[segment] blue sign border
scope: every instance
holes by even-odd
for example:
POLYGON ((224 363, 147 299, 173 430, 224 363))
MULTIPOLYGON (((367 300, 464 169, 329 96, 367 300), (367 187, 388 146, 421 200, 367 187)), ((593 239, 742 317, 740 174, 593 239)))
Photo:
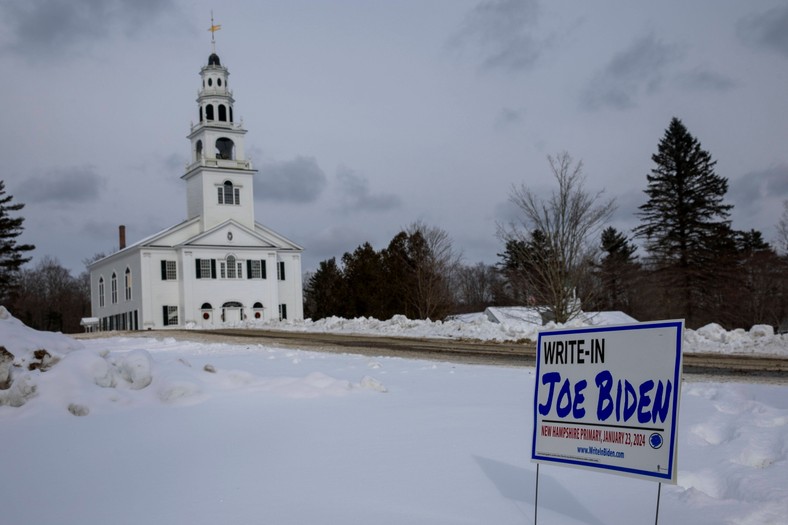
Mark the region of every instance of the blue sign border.
POLYGON ((591 469, 604 469, 645 478, 654 478, 659 481, 675 482, 674 471, 675 467, 678 413, 680 395, 682 355, 683 320, 638 323, 638 324, 551 330, 539 332, 536 355, 536 368, 533 412, 532 461, 560 463, 591 469), (674 384, 678 386, 674 391, 672 403, 672 416, 670 436, 668 468, 664 474, 643 470, 548 456, 540 456, 536 454, 536 445, 538 425, 539 382, 541 377, 542 337, 546 335, 564 335, 651 329, 656 328, 676 328, 674 375, 674 384))

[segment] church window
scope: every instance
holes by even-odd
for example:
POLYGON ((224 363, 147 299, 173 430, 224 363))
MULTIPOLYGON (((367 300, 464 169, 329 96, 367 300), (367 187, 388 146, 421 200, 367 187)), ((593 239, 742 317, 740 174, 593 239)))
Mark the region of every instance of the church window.
POLYGON ((285 304, 280 304, 279 307, 279 317, 280 321, 282 320, 286 320, 287 318, 287 305, 285 304))
POLYGON ((278 280, 285 280, 285 263, 284 261, 280 261, 277 265, 277 276, 278 280))
POLYGON ((117 275, 113 272, 111 279, 111 303, 115 305, 118 301, 118 290, 117 275))
POLYGON ((209 77, 208 80, 208 85, 209 87, 212 86, 212 78, 209 77))
POLYGON ((215 259, 196 259, 196 279, 216 279, 216 268, 215 259))
POLYGON ((126 302, 132 300, 132 278, 131 271, 128 267, 125 271, 124 279, 125 297, 126 302))
POLYGON ((266 271, 265 260, 247 260, 247 278, 252 279, 266 279, 266 271))
POLYGON ((202 106, 200 106, 199 111, 199 121, 202 122, 203 120, 203 110, 202 106))
POLYGON ((240 205, 240 189, 233 186, 232 182, 226 180, 223 185, 218 188, 218 204, 231 204, 240 205))
POLYGON ((221 121, 227 121, 227 116, 226 105, 222 104, 218 106, 218 120, 221 121))
POLYGON ((102 308, 105 306, 105 287, 104 278, 100 276, 98 283, 98 295, 99 307, 102 308))
POLYGON ((217 85, 220 86, 222 85, 222 80, 223 79, 219 78, 217 80, 217 85))
POLYGON ((233 110, 231 105, 229 108, 229 120, 230 122, 234 122, 233 117, 233 110))
POLYGON ((228 255, 225 261, 220 261, 220 277, 223 279, 243 279, 243 263, 239 261, 232 255, 228 255))
POLYGON ((195 151, 196 155, 196 161, 200 161, 202 157, 203 152, 203 148, 202 141, 198 140, 195 145, 196 147, 195 151))
POLYGON ((234 144, 232 140, 225 137, 223 137, 216 140, 215 146, 216 150, 216 158, 219 159, 234 160, 234 144))
POLYGON ((174 326, 178 325, 179 321, 178 316, 178 306, 173 306, 163 305, 163 326, 174 326))
POLYGON ((236 279, 236 259, 232 256, 228 256, 226 261, 227 263, 227 278, 232 279, 236 279))
POLYGON ((214 120, 214 113, 213 105, 210 104, 205 107, 206 112, 206 120, 214 120))
POLYGON ((177 262, 172 260, 162 260, 161 263, 161 280, 177 280, 177 262))

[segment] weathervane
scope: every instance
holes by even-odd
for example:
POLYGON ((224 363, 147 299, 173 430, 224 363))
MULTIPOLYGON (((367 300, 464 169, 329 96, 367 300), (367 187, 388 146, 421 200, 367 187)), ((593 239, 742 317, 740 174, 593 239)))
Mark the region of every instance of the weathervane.
POLYGON ((214 24, 214 20, 213 13, 211 10, 211 26, 208 30, 212 33, 211 38, 212 50, 215 54, 215 32, 221 29, 221 25, 219 24, 214 24))

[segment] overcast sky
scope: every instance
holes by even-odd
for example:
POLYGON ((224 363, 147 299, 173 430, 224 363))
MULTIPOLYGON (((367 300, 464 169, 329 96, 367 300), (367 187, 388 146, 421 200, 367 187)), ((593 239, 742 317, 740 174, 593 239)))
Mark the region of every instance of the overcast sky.
POLYGON ((630 235, 657 145, 673 116, 678 117, 717 161, 717 173, 728 179, 734 229, 759 229, 771 241, 788 191, 788 4, 784 0, 620 1, 336 0, 292 1, 0 0, 0 49, 1 85, 0 149, 7 192, 26 205, 23 242, 36 244, 35 257, 52 256, 77 273, 86 257, 117 249, 117 225, 126 224, 129 244, 181 221, 186 217, 185 183, 180 179, 190 154, 189 125, 196 120, 199 71, 210 55, 210 9, 215 9, 217 52, 229 70, 236 115, 248 130, 245 149, 257 167, 255 194, 257 220, 305 247, 304 271, 369 241, 379 250, 399 231, 417 220, 447 230, 467 264, 496 262, 502 247, 495 226, 511 217, 507 200, 513 184, 526 184, 542 193, 552 188, 546 156, 564 151, 583 163, 589 189, 614 197, 619 206, 611 224, 630 235))

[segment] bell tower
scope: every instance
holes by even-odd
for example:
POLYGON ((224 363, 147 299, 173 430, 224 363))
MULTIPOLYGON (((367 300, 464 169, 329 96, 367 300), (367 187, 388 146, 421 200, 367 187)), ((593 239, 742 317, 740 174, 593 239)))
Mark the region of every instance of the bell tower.
POLYGON ((235 122, 233 94, 228 85, 229 73, 216 53, 214 34, 221 26, 214 25, 212 20, 212 51, 208 58, 208 63, 200 69, 201 84, 196 101, 198 106, 198 124, 192 124, 188 138, 191 143, 191 159, 182 178, 187 184, 187 219, 201 217, 201 230, 204 231, 231 219, 254 230, 253 176, 256 172, 245 155, 244 137, 247 132, 240 124, 235 122))

